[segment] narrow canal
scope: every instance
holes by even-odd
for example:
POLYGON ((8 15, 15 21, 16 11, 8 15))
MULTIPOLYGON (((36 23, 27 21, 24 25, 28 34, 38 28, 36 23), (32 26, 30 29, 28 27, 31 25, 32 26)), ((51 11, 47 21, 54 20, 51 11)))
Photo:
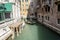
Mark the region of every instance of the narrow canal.
POLYGON ((32 25, 26 24, 26 25, 24 29, 21 34, 17 37, 16 36, 15 40, 60 40, 60 36, 54 32, 44 26, 43 27, 40 23, 39 25, 37 24, 32 25))

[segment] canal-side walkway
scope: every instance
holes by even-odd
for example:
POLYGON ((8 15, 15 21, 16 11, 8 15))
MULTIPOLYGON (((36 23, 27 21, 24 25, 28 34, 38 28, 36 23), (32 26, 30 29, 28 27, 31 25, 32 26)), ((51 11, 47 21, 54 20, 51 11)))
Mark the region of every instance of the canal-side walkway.
POLYGON ((32 25, 26 24, 26 25, 24 29, 21 34, 17 37, 16 36, 14 40, 60 40, 60 36, 54 32, 44 26, 40 25, 42 24, 38 25, 39 24, 32 25))

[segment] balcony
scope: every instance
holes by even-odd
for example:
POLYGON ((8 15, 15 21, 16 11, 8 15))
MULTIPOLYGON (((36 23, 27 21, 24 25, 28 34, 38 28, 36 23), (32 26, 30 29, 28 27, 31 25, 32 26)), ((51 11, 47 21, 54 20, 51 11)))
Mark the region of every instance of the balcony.
POLYGON ((0 12, 8 11, 11 12, 12 10, 12 4, 11 3, 8 3, 4 4, 0 4, 0 12))

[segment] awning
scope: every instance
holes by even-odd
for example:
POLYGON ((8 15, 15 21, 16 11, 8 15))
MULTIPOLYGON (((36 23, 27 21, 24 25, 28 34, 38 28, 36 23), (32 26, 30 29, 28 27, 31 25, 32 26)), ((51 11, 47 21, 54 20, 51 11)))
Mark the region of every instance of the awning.
POLYGON ((10 3, 6 3, 3 5, 4 4, 0 4, 0 12, 11 12, 12 10, 12 4, 10 3))

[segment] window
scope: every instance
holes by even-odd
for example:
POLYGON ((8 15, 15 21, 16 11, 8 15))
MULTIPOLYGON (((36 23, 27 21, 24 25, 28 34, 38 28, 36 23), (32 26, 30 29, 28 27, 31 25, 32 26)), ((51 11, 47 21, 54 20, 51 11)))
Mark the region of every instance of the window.
POLYGON ((7 13, 0 13, 0 21, 7 19, 10 19, 11 17, 11 13, 9 12, 7 13))
POLYGON ((47 7, 45 7, 45 11, 47 12, 47 7))
POLYGON ((60 3, 58 6, 58 11, 60 11, 60 3))
POLYGON ((4 20, 4 13, 0 13, 0 21, 4 20))
POLYGON ((45 16, 46 20, 50 21, 49 20, 49 16, 45 16))
POLYGON ((60 19, 58 19, 58 24, 60 24, 60 19))
POLYGON ((45 17, 47 21, 47 16, 45 16, 45 17))
POLYGON ((48 12, 50 12, 50 7, 46 5, 45 7, 45 11, 48 12))
POLYGON ((39 17, 40 19, 40 14, 39 17))
POLYGON ((49 22, 49 18, 48 16, 48 20, 49 22))
POLYGON ((6 19, 10 18, 10 13, 5 13, 5 17, 6 19))
POLYGON ((48 7, 48 12, 50 12, 50 7, 48 7))

